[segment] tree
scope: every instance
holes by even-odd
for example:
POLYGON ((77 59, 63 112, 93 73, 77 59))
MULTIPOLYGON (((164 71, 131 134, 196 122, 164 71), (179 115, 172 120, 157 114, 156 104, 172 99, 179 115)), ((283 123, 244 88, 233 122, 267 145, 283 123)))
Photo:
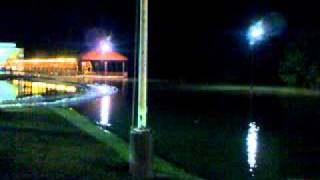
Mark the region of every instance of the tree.
POLYGON ((295 47, 296 48, 287 49, 284 54, 284 58, 282 60, 281 58, 279 73, 280 79, 286 83, 287 84, 292 86, 296 86, 305 85, 306 79, 306 67, 305 63, 306 57, 305 55, 299 48, 295 47))
POLYGON ((285 82, 287 85, 294 86, 301 86, 311 88, 316 88, 318 76, 319 76, 319 68, 317 62, 314 61, 316 60, 311 61, 307 57, 305 52, 300 49, 302 48, 295 47, 285 50, 284 57, 281 61, 280 64, 279 75, 281 80, 285 82))

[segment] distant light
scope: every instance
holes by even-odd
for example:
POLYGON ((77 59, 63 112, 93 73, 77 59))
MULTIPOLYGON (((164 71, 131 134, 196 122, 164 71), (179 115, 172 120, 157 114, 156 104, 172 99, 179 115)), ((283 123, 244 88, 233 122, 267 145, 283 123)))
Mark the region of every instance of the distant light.
POLYGON ((250 26, 247 36, 250 45, 254 45, 257 41, 259 41, 263 39, 265 35, 265 31, 264 22, 261 20, 257 22, 251 26, 250 26))
POLYGON ((113 45, 111 39, 113 37, 109 36, 105 36, 107 37, 103 37, 99 38, 98 42, 97 43, 97 47, 98 51, 103 52, 101 53, 112 52, 113 50, 113 45))
POLYGON ((108 52, 112 52, 113 50, 112 44, 110 40, 107 39, 105 40, 100 41, 99 47, 100 49, 103 53, 108 52))

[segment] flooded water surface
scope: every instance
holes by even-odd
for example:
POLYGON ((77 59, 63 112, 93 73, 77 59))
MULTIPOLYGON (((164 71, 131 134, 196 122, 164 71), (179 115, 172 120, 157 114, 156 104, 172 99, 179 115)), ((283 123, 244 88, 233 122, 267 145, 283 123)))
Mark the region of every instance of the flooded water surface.
MULTIPOLYGON (((317 131, 320 125, 319 98, 315 97, 296 96, 262 95, 254 97, 253 106, 253 112, 249 113, 249 99, 246 94, 226 93, 222 91, 184 91, 173 88, 166 88, 167 84, 150 84, 149 93, 149 104, 148 123, 152 130, 155 141, 154 146, 155 151, 158 155, 191 173, 210 179, 246 179, 250 178, 265 179, 310 178, 319 178, 320 158, 320 145, 317 140, 317 131)), ((102 98, 76 108, 81 112, 90 117, 99 125, 118 134, 128 140, 129 129, 131 124, 132 94, 131 84, 115 84, 122 90, 116 95, 102 98)))
MULTIPOLYGON (((249 98, 247 94, 239 93, 229 93, 221 91, 197 91, 195 87, 192 91, 173 88, 165 83, 151 83, 149 87, 149 95, 148 124, 153 133, 155 153, 162 158, 191 173, 207 179, 296 179, 308 178, 315 179, 320 178, 320 145, 317 138, 320 125, 319 97, 313 96, 300 96, 264 95, 254 96, 252 112, 249 112, 249 98)), ((128 141, 129 130, 132 123, 132 83, 124 82, 117 83, 111 82, 107 84, 115 85, 120 90, 114 95, 109 95, 76 105, 75 109, 92 120, 96 125, 111 131, 128 141)), ((17 80, 0 81, 0 101, 12 100, 26 96, 39 95, 47 96, 52 95, 73 93, 79 90, 74 86, 17 80)))

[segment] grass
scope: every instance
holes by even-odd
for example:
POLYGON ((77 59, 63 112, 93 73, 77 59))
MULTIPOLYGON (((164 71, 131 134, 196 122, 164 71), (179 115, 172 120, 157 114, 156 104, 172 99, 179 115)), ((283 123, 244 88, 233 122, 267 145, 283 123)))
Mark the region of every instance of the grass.
MULTIPOLYGON (((320 96, 320 91, 310 89, 295 87, 290 87, 268 86, 254 86, 253 89, 253 93, 256 95, 260 95, 291 96, 320 96)), ((221 85, 198 85, 187 84, 183 85, 171 85, 171 88, 173 88, 177 90, 197 91, 198 92, 202 91, 209 92, 216 92, 231 93, 244 94, 248 94, 249 92, 250 87, 247 85, 227 85, 229 84, 221 85)))
MULTIPOLYGON (((62 108, 32 108, 28 109, 18 109, 4 110, 0 111, 0 137, 2 142, 0 145, 0 174, 3 179, 102 179, 131 179, 128 170, 128 144, 120 138, 113 134, 105 132, 100 129, 83 116, 72 109, 62 108)), ((184 172, 184 171, 173 166, 169 163, 156 157, 154 163, 155 174, 164 177, 172 179, 198 179, 184 172)))
POLYGON ((3 179, 32 179, 36 178, 53 179, 77 179, 81 178, 100 179, 101 177, 109 179, 124 179, 128 177, 127 168, 127 161, 123 159, 111 148, 79 130, 48 109, 38 108, 25 110, 24 112, 1 112, 0 121, 1 138, 0 151, 1 155, 0 160, 0 173, 3 179))

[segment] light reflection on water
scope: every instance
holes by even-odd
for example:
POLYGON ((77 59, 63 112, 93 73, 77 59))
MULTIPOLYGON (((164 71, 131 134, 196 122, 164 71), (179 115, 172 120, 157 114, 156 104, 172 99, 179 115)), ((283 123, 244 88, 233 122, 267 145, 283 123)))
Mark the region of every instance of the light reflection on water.
POLYGON ((74 94, 79 91, 78 90, 76 86, 55 83, 39 82, 30 81, 21 79, 19 80, 13 79, 15 80, 9 81, 0 81, 0 102, 5 102, 17 100, 32 99, 38 98, 42 96, 65 94, 74 94))
POLYGON ((249 170, 252 176, 254 176, 254 170, 256 169, 257 165, 256 161, 258 148, 258 133, 260 128, 257 126, 255 122, 251 122, 250 124, 249 122, 249 126, 247 138, 247 154, 248 160, 249 170))
POLYGON ((50 94, 55 92, 56 93, 75 93, 78 91, 76 86, 61 84, 53 83, 41 82, 37 82, 22 80, 12 80, 12 84, 16 87, 18 88, 17 95, 17 96, 36 95, 50 94))
MULTIPOLYGON (((118 89, 115 87, 106 85, 88 84, 82 87, 82 92, 77 94, 78 90, 77 86, 68 85, 57 83, 37 82, 22 80, 13 80, 11 81, 0 81, 0 108, 17 108, 37 106, 65 106, 74 105, 86 102, 100 97, 109 96, 114 94, 118 92, 118 89)), ((108 106, 108 101, 107 97, 103 106, 108 106)), ((108 121, 108 119, 104 119, 104 122, 108 121)), ((103 113, 106 114, 106 112, 103 113)))
POLYGON ((100 120, 99 124, 103 126, 108 126, 110 127, 111 125, 109 121, 110 120, 109 118, 111 102, 111 97, 109 96, 104 96, 101 101, 100 114, 100 120))

